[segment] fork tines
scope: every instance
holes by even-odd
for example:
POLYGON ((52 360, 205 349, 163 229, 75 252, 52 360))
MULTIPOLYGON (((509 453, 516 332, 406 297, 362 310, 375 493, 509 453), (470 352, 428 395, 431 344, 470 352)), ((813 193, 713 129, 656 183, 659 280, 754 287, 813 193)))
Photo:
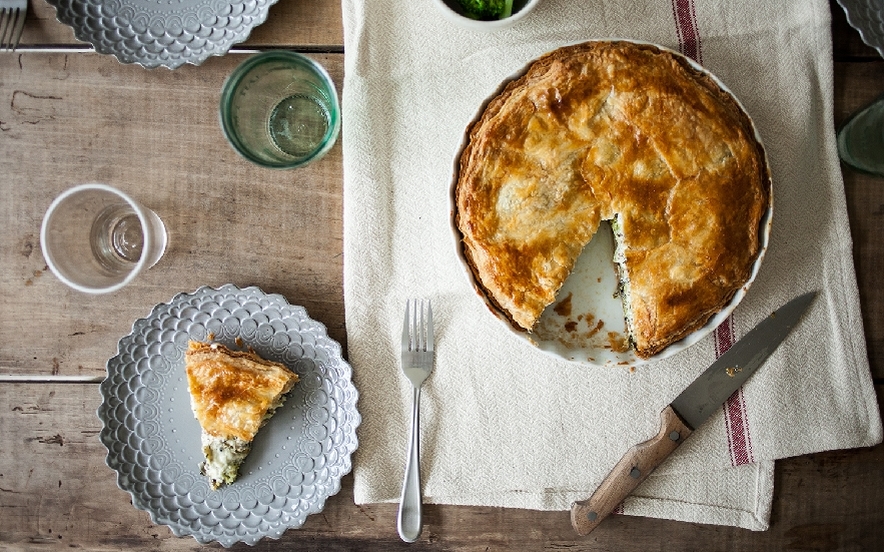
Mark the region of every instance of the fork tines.
POLYGON ((0 49, 15 51, 21 38, 26 17, 27 9, 27 0, 0 0, 0 49))
POLYGON ((432 310, 430 300, 408 300, 406 305, 405 320, 403 325, 402 346, 403 351, 417 351, 432 352, 434 339, 432 310))

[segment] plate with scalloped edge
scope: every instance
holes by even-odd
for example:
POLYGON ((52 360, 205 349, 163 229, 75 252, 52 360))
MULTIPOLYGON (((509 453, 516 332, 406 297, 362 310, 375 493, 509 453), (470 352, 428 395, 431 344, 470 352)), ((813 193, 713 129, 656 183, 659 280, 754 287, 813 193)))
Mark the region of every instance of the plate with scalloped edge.
POLYGON ((877 50, 880 55, 884 58, 884 3, 880 0, 836 0, 845 12, 849 24, 858 31, 864 43, 877 50))
POLYGON ((58 21, 71 27, 77 39, 91 44, 98 53, 114 55, 121 63, 135 63, 147 68, 165 67, 173 69, 185 64, 199 65, 210 57, 224 55, 233 46, 246 40, 253 29, 266 21, 270 8, 278 0, 171 0, 164 2, 149 0, 46 0, 55 8, 58 21))
POLYGON ((358 393, 352 381, 352 369, 342 357, 341 346, 327 335, 325 326, 309 317, 303 307, 290 304, 281 295, 267 294, 255 287, 240 288, 229 284, 216 289, 205 286, 192 293, 179 293, 169 302, 155 306, 150 315, 135 322, 131 333, 120 340, 117 354, 107 362, 107 376, 100 386, 103 401, 97 412, 103 424, 99 438, 108 450, 106 464, 117 472, 117 486, 131 494, 135 507, 147 511, 154 523, 167 525, 176 536, 191 536, 201 543, 217 542, 227 547, 239 542, 253 545, 264 537, 279 538, 288 529, 302 526, 308 515, 321 512, 327 499, 341 490, 341 478, 352 470, 351 456, 357 447, 356 429, 362 420, 357 409, 358 393), (214 491, 199 470, 202 456, 199 424, 192 413, 184 365, 185 352, 190 339, 217 342, 233 349, 251 348, 263 358, 283 363, 300 377, 285 403, 259 432, 235 482, 214 491))

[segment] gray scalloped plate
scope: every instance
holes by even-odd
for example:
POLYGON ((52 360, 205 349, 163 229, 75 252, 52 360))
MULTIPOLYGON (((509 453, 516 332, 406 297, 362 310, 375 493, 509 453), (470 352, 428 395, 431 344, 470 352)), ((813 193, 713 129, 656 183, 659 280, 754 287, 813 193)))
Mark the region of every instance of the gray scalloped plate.
POLYGON ((884 1, 880 0, 836 0, 845 12, 849 24, 857 30, 865 43, 877 51, 884 58, 884 1))
POLYGON ((131 494, 135 507, 147 511, 154 523, 168 525, 176 536, 192 536, 201 543, 218 542, 226 547, 241 541, 254 546, 262 537, 279 538, 287 529, 301 527, 308 515, 321 512, 327 498, 340 491, 342 477, 351 471, 351 456, 357 447, 356 429, 362 420, 357 410, 358 393, 352 382, 352 369, 341 355, 341 345, 327 336, 325 325, 310 319, 303 307, 291 305, 280 295, 266 294, 255 286, 241 289, 231 284, 215 289, 205 286, 192 293, 179 293, 170 302, 157 305, 148 317, 136 321, 130 334, 119 341, 118 354, 107 362, 107 376, 100 386, 103 401, 97 412, 104 425, 99 436, 108 451, 105 463, 117 472, 117 485, 131 494), (189 339, 207 340, 210 336, 231 348, 251 347, 261 356, 285 364, 301 378, 282 407, 258 434, 236 482, 213 491, 197 466, 201 462, 200 427, 191 410, 183 359, 189 339))
POLYGON ((135 0, 47 0, 56 10, 56 17, 60 22, 71 26, 77 39, 91 44, 98 53, 114 55, 121 63, 137 63, 147 68, 164 67, 174 69, 186 63, 198 65, 213 55, 225 55, 233 45, 245 41, 253 28, 265 22, 270 8, 278 0, 169 0, 165 1, 135 0))

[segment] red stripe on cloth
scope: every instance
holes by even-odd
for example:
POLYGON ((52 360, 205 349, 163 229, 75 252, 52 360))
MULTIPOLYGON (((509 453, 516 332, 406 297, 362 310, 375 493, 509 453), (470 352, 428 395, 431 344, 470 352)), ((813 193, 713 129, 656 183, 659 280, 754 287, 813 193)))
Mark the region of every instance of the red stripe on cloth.
POLYGON ((738 389, 728 400, 724 406, 729 449, 732 465, 740 466, 755 462, 749 430, 744 397, 742 389, 738 389))
POLYGON ((728 317, 723 323, 716 328, 714 332, 715 346, 715 354, 717 358, 724 354, 735 342, 735 337, 733 329, 733 325, 731 317, 728 317))
MULTIPOLYGON (((731 395, 723 406, 730 458, 733 466, 739 466, 754 463, 755 461, 752 445, 745 400, 741 387, 731 395)), ((735 340, 732 318, 728 317, 714 332, 716 357, 720 357, 734 344, 735 340)))
POLYGON ((686 56, 702 64, 702 55, 700 35, 697 22, 694 0, 671 0, 673 15, 675 20, 679 43, 679 49, 686 56))

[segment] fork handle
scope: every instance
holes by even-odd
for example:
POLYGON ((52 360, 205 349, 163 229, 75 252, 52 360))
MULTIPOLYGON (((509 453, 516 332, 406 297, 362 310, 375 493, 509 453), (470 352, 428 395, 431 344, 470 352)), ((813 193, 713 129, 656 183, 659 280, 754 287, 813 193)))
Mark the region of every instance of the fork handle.
POLYGON ((419 448, 419 418, 420 388, 415 386, 413 397, 413 407, 407 460, 398 516, 397 527, 401 539, 406 542, 415 542, 422 531, 422 497, 420 479, 419 448))

